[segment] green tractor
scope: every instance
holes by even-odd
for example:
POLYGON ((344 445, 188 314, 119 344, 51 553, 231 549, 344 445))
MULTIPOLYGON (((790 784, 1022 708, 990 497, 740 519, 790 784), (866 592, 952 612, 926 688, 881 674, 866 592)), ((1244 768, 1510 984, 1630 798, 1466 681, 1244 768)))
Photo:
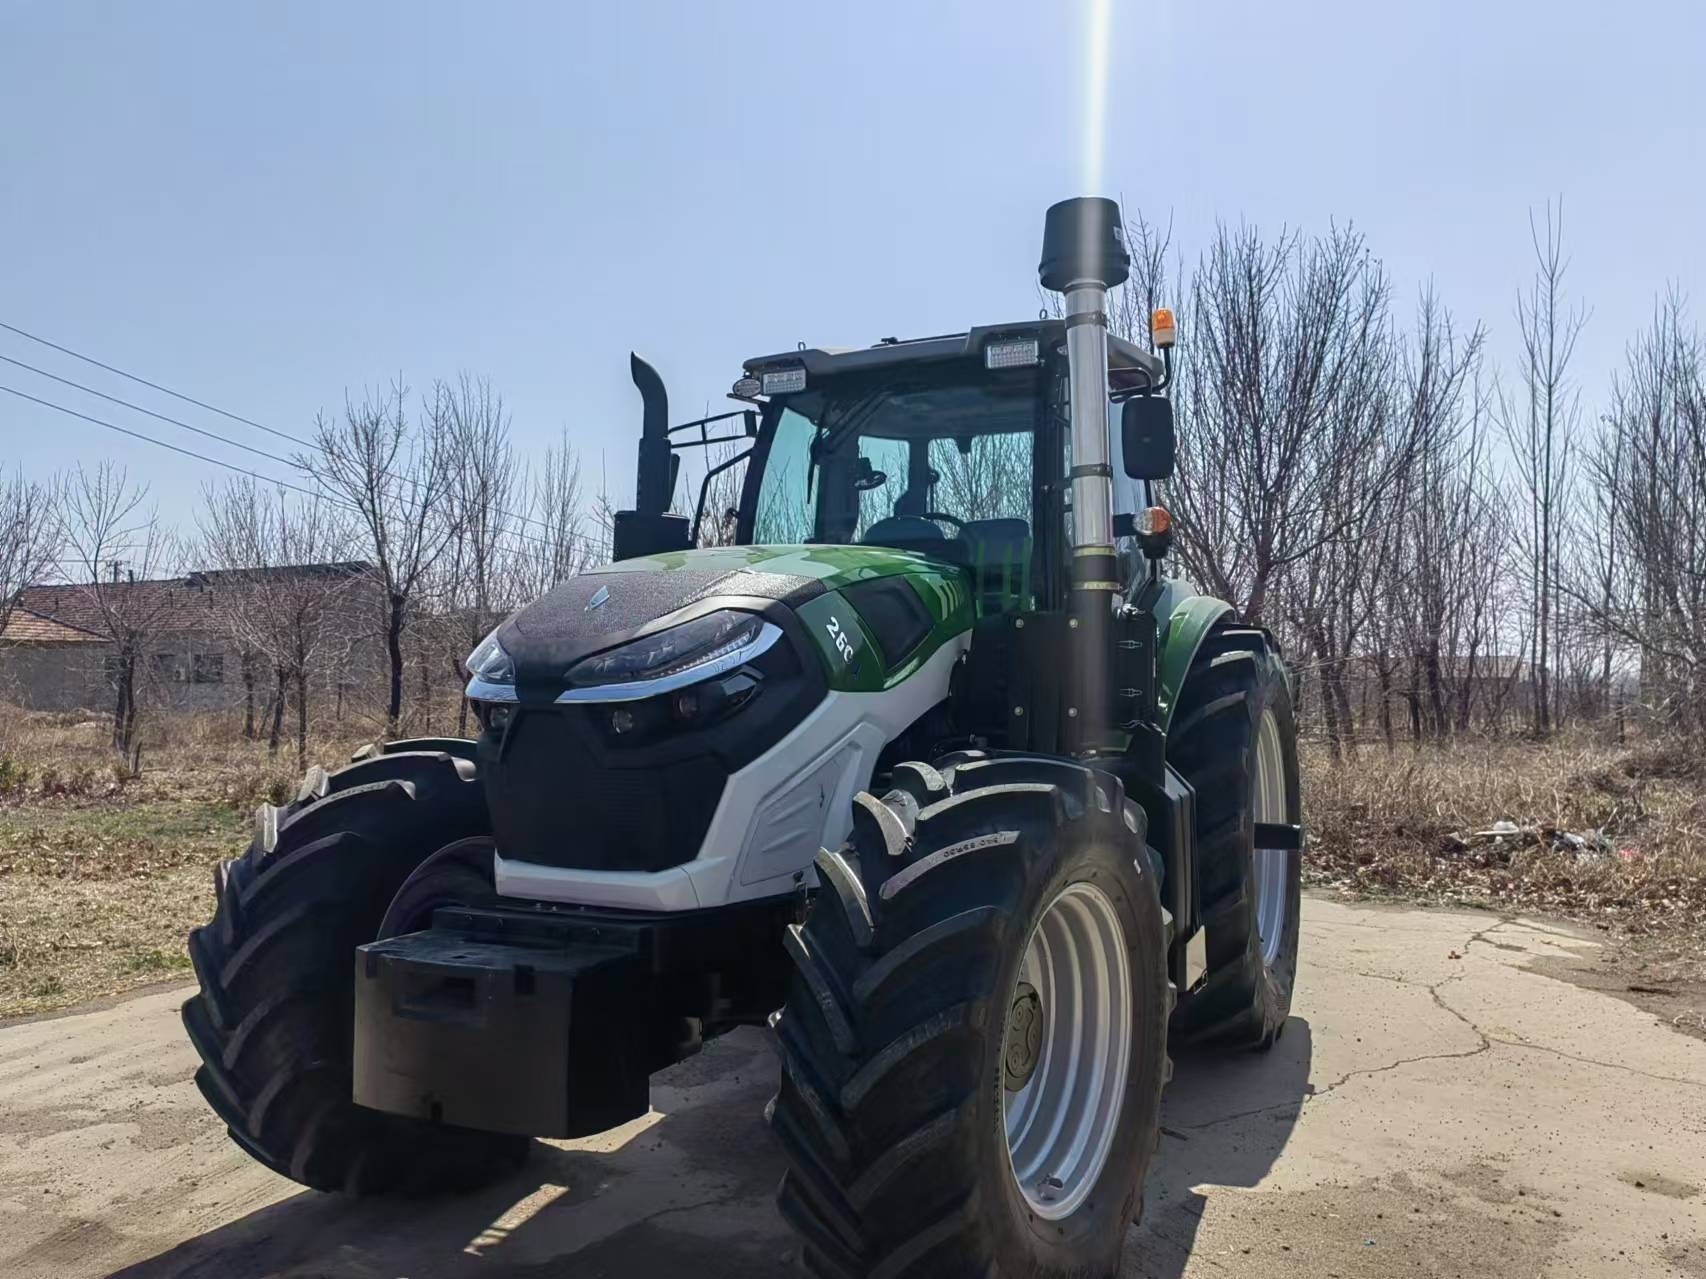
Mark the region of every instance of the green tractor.
POLYGON ((202 1091, 240 1146, 276 1172, 321 1190, 423 1192, 475 1185, 515 1167, 534 1137, 583 1137, 644 1115, 651 1076, 736 1026, 773 1026, 783 1064, 769 1122, 787 1158, 779 1208, 801 1237, 804 1268, 821 1276, 1112 1275, 1126 1226, 1138 1217, 1173 1041, 1239 1050, 1271 1046, 1287 1019, 1297 961, 1301 824, 1291 687, 1272 638, 1159 571, 1171 534, 1150 487, 1173 472, 1169 320, 1158 332, 1159 357, 1107 333, 1105 293, 1129 272, 1115 203, 1081 198, 1048 210, 1041 283, 1064 296, 1065 315, 847 351, 805 348, 747 361, 732 413, 671 428, 661 381, 636 357, 633 373, 645 404, 636 508, 616 516, 614 563, 565 582, 503 623, 467 660, 480 738, 391 741, 332 773, 311 769, 294 803, 261 809, 250 850, 218 871, 216 917, 189 939, 200 990, 183 1008, 202 1091), (681 449, 724 441, 746 462, 733 546, 695 549, 704 518, 668 513, 681 449))

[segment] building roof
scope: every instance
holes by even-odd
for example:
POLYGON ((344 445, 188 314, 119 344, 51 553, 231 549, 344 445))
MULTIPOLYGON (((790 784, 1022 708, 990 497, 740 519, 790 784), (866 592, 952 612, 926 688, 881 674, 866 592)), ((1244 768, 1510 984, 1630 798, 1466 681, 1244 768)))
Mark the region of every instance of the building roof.
POLYGON ((102 636, 35 613, 19 605, 14 609, 0 633, 0 644, 101 642, 102 636))
MULTIPOLYGON (((36 585, 22 589, 17 598, 17 612, 24 612, 101 640, 107 633, 101 605, 103 596, 125 615, 136 618, 148 617, 151 628, 169 630, 195 630, 212 624, 213 594, 189 586, 183 577, 95 584, 36 585)), ((10 625, 4 638, 14 639, 10 625)))
POLYGON ((9 643, 69 642, 79 640, 103 641, 107 637, 101 609, 101 596, 122 602, 118 605, 133 616, 147 616, 153 629, 167 631, 195 631, 211 627, 216 620, 214 611, 224 591, 240 590, 264 583, 306 578, 354 577, 370 567, 362 562, 339 562, 247 570, 204 570, 180 577, 92 584, 48 584, 25 587, 16 596, 16 606, 0 640, 9 643))
POLYGON ((246 569, 229 569, 195 570, 182 579, 186 585, 196 587, 228 585, 245 585, 263 581, 301 580, 307 578, 344 578, 358 576, 369 571, 372 567, 365 561, 332 562, 246 569))

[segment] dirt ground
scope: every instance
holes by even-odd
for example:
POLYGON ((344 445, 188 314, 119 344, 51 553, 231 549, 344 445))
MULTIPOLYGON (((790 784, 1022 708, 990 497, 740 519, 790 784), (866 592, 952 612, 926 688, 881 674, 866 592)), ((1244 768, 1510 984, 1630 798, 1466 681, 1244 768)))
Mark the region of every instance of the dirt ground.
POLYGON ((1706 1041, 1706 928, 1651 936, 1624 936, 1591 955, 1572 957, 1557 957, 1538 962, 1537 970, 1624 1000, 1648 1012, 1677 1031, 1706 1041))
MULTIPOLYGON (((1663 1008, 1636 1007, 1640 992, 1594 988, 1635 983, 1601 965, 1597 933, 1484 913, 1351 904, 1314 895, 1305 902, 1302 971, 1291 1023, 1269 1056, 1182 1060, 1164 1107, 1164 1135, 1142 1225, 1127 1233, 1124 1273, 1134 1279, 1214 1277, 1706 1276, 1706 1042, 1678 1033, 1663 1008)), ((262 1279, 437 1279, 693 1274, 703 1279, 791 1274, 794 1244, 770 1203, 781 1162, 761 1118, 776 1072, 765 1036, 732 1035, 656 1081, 652 1115, 590 1142, 540 1143, 525 1173, 475 1196, 447 1202, 352 1202, 304 1191, 250 1163, 225 1137, 188 1080, 194 1063, 175 1016, 182 988, 0 1027, 0 1273, 20 1279, 262 1279)))

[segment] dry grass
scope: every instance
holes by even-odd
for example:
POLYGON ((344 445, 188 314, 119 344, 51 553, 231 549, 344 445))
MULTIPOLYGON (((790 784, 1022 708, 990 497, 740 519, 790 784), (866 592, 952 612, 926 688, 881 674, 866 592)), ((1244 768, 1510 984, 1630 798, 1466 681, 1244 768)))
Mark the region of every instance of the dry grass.
MULTIPOLYGON (((1311 883, 1356 895, 1393 896, 1575 917, 1696 955, 1706 926, 1706 760, 1662 745, 1611 746, 1587 741, 1471 741, 1417 751, 1363 747, 1356 758, 1335 766, 1318 745, 1305 743, 1303 762, 1310 844, 1305 871, 1311 883), (1582 857, 1533 842, 1461 839, 1502 819, 1524 827, 1604 832, 1618 852, 1582 857)), ((0 706, 0 1017, 47 1010, 189 972, 184 935, 212 913, 211 868, 243 846, 254 806, 290 797, 299 774, 289 749, 270 759, 263 746, 242 740, 232 715, 181 716, 157 724, 145 746, 140 776, 113 769, 105 725, 89 715, 29 715, 0 706)), ((311 742, 311 759, 336 762, 372 734, 353 723, 349 734, 311 742)))
MULTIPOLYGON (((0 707, 0 1017, 39 1012, 189 973, 186 933, 212 914, 212 866, 241 850, 256 804, 286 800, 296 789, 299 773, 288 749, 272 760, 262 745, 244 742, 228 716, 184 716, 164 723, 145 745, 140 776, 114 768, 104 725, 85 715, 28 715, 0 707)), ((359 740, 311 742, 313 759, 345 759, 359 740)))
POLYGON ((1637 933, 1706 926, 1706 762, 1685 748, 1656 742, 1621 746, 1582 739, 1540 742, 1463 740, 1444 748, 1362 747, 1355 758, 1334 765, 1321 746, 1306 744, 1303 761, 1306 811, 1311 841, 1305 869, 1311 882, 1358 894, 1394 895, 1566 916, 1637 933), (1580 853, 1555 849, 1550 831, 1603 834, 1611 850, 1580 853), (1494 839, 1474 837, 1502 820, 1540 832, 1537 837, 1494 839))

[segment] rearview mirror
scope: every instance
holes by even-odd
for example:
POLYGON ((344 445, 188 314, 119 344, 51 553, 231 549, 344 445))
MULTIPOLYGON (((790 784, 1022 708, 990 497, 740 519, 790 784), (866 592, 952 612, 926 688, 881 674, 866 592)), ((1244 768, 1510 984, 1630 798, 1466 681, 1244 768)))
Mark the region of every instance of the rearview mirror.
POLYGON ((1173 476, 1176 447, 1172 408, 1169 400, 1159 395, 1150 394, 1135 397, 1124 402, 1122 408, 1122 456, 1125 471, 1130 478, 1141 480, 1162 480, 1173 476))

